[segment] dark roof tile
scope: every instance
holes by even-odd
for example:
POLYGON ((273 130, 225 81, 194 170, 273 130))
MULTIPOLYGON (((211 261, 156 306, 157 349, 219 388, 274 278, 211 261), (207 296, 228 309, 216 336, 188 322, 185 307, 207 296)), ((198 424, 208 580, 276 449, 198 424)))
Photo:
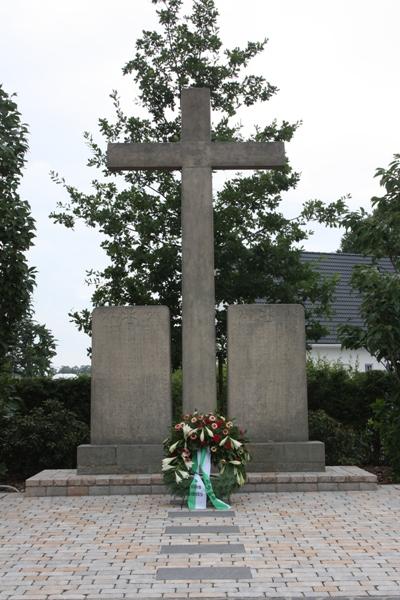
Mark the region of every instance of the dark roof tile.
MULTIPOLYGON (((338 325, 349 323, 356 325, 363 326, 363 321, 360 315, 361 296, 357 292, 352 289, 350 281, 354 265, 372 264, 372 258, 350 253, 329 253, 307 252, 301 252, 301 260, 312 265, 315 270, 319 272, 322 276, 331 277, 336 274, 340 276, 337 284, 332 305, 332 317, 329 319, 320 317, 321 324, 329 330, 329 334, 319 339, 317 343, 340 343, 337 334, 337 329, 338 325)), ((383 271, 394 272, 393 266, 388 258, 383 258, 378 261, 379 268, 383 271)))

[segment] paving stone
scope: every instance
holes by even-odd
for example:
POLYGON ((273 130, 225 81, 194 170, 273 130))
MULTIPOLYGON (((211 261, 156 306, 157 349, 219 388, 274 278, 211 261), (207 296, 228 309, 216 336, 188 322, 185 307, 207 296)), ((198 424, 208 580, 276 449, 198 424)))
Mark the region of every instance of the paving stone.
POLYGON ((220 554, 224 553, 228 554, 241 553, 245 554, 245 548, 243 544, 224 544, 221 543, 217 544, 187 544, 161 545, 160 554, 200 554, 211 553, 220 554))
POLYGON ((202 567, 180 568, 175 568, 166 568, 158 569, 156 575, 156 580, 211 580, 213 581, 219 579, 229 580, 250 579, 252 578, 251 570, 247 567, 202 567))
MULTIPOLYGON (((131 495, 66 497, 28 497, 22 494, 6 494, 0 497, 0 600, 28 600, 27 595, 39 595, 34 600, 65 600, 65 595, 85 595, 85 600, 135 600, 142 598, 172 599, 179 596, 188 600, 209 598, 228 599, 277 597, 314 598, 393 598, 400 600, 400 486, 379 486, 377 491, 287 492, 278 493, 236 494, 232 498, 235 517, 230 519, 195 519, 205 526, 219 523, 236 525, 240 532, 232 535, 206 532, 199 536, 188 533, 168 537, 163 531, 171 524, 182 525, 176 518, 171 522, 169 513, 172 509, 169 496, 131 495), (253 578, 248 580, 156 580, 157 568, 209 568, 238 567, 251 569, 253 578), (230 540, 245 547, 246 553, 162 553, 161 548, 173 541, 170 547, 206 545, 224 545, 230 540)), ((181 519, 186 525, 194 525, 194 521, 181 519)), ((340 477, 352 476, 347 472, 340 477)))
POLYGON ((221 525, 209 525, 203 526, 191 525, 186 526, 167 526, 165 529, 165 535, 174 534, 183 534, 187 533, 192 534, 215 533, 239 533, 240 531, 239 526, 221 525))

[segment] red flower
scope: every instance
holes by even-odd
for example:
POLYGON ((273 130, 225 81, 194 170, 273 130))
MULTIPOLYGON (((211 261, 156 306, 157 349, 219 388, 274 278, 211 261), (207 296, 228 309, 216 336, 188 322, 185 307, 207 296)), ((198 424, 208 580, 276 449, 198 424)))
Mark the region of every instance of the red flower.
POLYGON ((230 448, 231 450, 232 446, 230 439, 229 441, 228 439, 224 446, 225 448, 229 450, 230 448))
POLYGON ((212 440, 217 443, 221 441, 221 436, 218 434, 214 434, 212 440))

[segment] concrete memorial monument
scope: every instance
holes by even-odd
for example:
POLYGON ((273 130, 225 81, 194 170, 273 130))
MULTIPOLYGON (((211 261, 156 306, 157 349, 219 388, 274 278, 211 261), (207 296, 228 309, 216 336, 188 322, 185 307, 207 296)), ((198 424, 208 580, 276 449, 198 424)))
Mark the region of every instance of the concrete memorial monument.
POLYGON ((170 425, 172 415, 170 381, 170 325, 168 308, 161 306, 138 306, 134 307, 102 307, 94 310, 92 318, 92 337, 91 444, 78 446, 78 474, 124 473, 128 472, 143 473, 158 472, 163 453, 161 443, 170 425))
MULTIPOLYGON (((212 169, 256 169, 277 168, 285 164, 284 146, 283 142, 211 142, 210 91, 205 88, 190 88, 181 91, 182 134, 180 143, 115 143, 108 146, 108 166, 112 171, 154 169, 182 170, 182 330, 183 410, 188 413, 196 408, 206 413, 216 408, 216 375, 213 206, 212 201, 212 169)), ((167 374, 169 367, 169 330, 166 307, 115 307, 95 312, 93 335, 94 344, 93 367, 91 445, 78 448, 78 473, 147 472, 158 471, 161 454, 162 427, 167 431, 170 414, 170 396, 167 374), (160 427, 156 430, 146 424, 154 424, 157 420, 160 427), (133 416, 139 412, 141 417, 137 423, 133 416)), ((256 467, 272 470, 281 466, 314 470, 317 464, 323 467, 323 446, 307 445, 307 406, 305 394, 304 322, 293 316, 299 308, 279 312, 281 307, 242 307, 231 308, 229 332, 229 413, 247 426, 250 437, 263 446, 257 446, 256 467), (281 447, 279 456, 286 452, 284 461, 271 459, 271 444, 265 445, 270 440, 276 443, 292 441, 306 443, 308 460, 299 462, 297 455, 300 447, 281 447), (292 385, 293 364, 297 364, 298 387, 292 385), (273 383, 265 374, 276 368, 273 383), (295 352, 301 353, 294 359, 295 352)))
POLYGON ((216 406, 216 392, 214 254, 213 214, 212 195, 212 169, 260 169, 280 167, 285 164, 284 146, 282 142, 263 143, 255 142, 236 143, 211 141, 210 90, 206 88, 189 88, 183 90, 181 99, 182 127, 181 141, 176 143, 152 143, 108 144, 108 166, 112 171, 153 169, 182 170, 182 355, 183 377, 183 411, 188 412, 196 408, 205 412, 214 410, 216 406))
POLYGON ((242 305, 228 307, 228 411, 246 430, 250 440, 249 449, 253 459, 250 465, 251 472, 290 471, 323 471, 325 467, 324 443, 318 441, 308 442, 308 420, 306 374, 306 347, 304 310, 301 305, 270 305, 264 304, 242 305))

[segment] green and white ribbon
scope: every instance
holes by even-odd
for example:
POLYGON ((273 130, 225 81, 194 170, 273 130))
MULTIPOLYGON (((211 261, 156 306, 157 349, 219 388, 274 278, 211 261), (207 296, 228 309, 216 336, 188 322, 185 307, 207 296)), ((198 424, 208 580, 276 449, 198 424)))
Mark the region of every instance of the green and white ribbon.
POLYGON ((213 490, 210 477, 211 465, 211 456, 209 448, 201 448, 193 457, 193 464, 192 469, 194 473, 193 479, 190 486, 188 501, 188 508, 191 510, 205 509, 207 502, 207 495, 214 506, 217 510, 225 510, 230 508, 230 506, 217 498, 213 490))

